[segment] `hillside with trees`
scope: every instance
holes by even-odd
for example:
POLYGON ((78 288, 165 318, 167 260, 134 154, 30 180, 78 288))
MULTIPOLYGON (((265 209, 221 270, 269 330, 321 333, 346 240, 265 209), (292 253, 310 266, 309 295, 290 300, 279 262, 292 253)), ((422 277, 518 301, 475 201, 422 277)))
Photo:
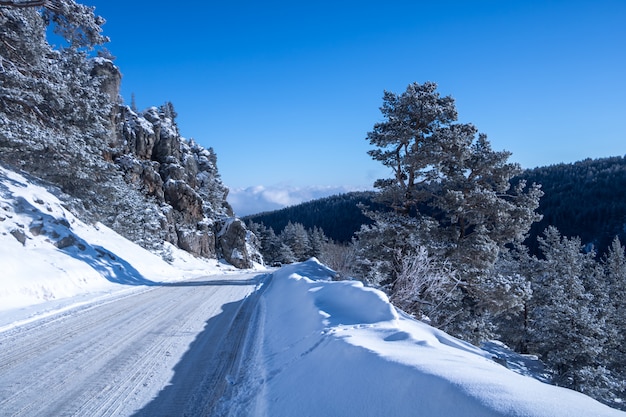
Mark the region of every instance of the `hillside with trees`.
POLYGON ((535 251, 537 247, 536 238, 549 226, 554 226, 565 236, 578 236, 588 248, 593 247, 599 253, 605 253, 617 235, 622 243, 626 243, 626 157, 611 157, 598 159, 588 159, 570 164, 561 164, 527 170, 519 176, 527 181, 541 184, 544 192, 538 211, 543 215, 543 219, 532 226, 528 245, 535 251))
POLYGON ((326 236, 336 242, 347 243, 352 239, 355 232, 364 224, 371 224, 372 220, 363 214, 362 205, 383 209, 384 206, 374 201, 375 192, 351 192, 306 202, 274 211, 256 214, 244 217, 243 220, 261 223, 277 232, 282 231, 289 222, 302 224, 305 228, 310 229, 317 227, 323 230, 326 236))
MULTIPOLYGON (((486 136, 472 125, 458 123, 453 99, 438 95, 435 83, 414 84, 401 94, 385 92, 381 109, 384 118, 368 135, 372 158, 389 167, 392 177, 376 181, 377 193, 339 196, 307 203, 281 211, 250 217, 250 227, 262 236, 271 236, 272 248, 284 247, 279 253, 292 253, 284 261, 314 254, 339 273, 336 278, 352 277, 385 291, 396 306, 447 332, 475 344, 497 338, 519 352, 538 355, 546 365, 547 378, 555 384, 578 390, 614 407, 622 408, 626 397, 625 329, 626 293, 626 254, 619 237, 623 237, 626 212, 624 204, 625 174, 623 157, 591 160, 523 171, 519 165, 508 162, 509 152, 493 150, 486 136), (348 236, 347 227, 355 231, 352 240, 332 241, 334 224, 315 223, 312 218, 341 218, 340 209, 353 216, 353 221, 341 224, 342 236, 348 236), (311 243, 314 234, 318 236, 317 251, 311 243), (308 241, 308 252, 296 249, 308 241), (299 238, 293 239, 295 229, 299 238)), ((267 252, 266 239, 261 238, 261 252, 267 252)))
MULTIPOLYGON (((622 243, 626 243, 626 164, 626 157, 609 157, 597 159, 588 159, 574 163, 566 163, 524 170, 517 178, 523 179, 528 183, 539 183, 544 194, 540 200, 537 212, 542 215, 542 219, 532 225, 525 243, 536 255, 539 249, 537 239, 548 226, 554 226, 565 236, 580 238, 589 250, 592 245, 598 254, 604 254, 612 243, 614 237, 618 236, 622 243)), ((371 220, 364 215, 357 205, 374 206, 374 192, 355 192, 306 202, 279 210, 252 215, 245 218, 272 228, 279 233, 288 222, 300 223, 309 228, 320 227, 328 237, 339 243, 349 243, 362 224, 371 224, 371 220), (334 222, 333 218, 342 218, 342 222, 334 222)), ((384 207, 379 205, 377 209, 384 207)))
POLYGON ((241 221, 235 219, 226 198, 228 191, 218 175, 216 153, 180 136, 176 120, 176 113, 171 102, 139 111, 123 104, 120 98, 121 72, 113 62, 113 56, 103 47, 108 41, 101 28, 105 20, 94 14, 94 9, 70 0, 8 1, 0 3, 0 163, 38 178, 62 191, 66 205, 82 219, 90 223, 101 222, 133 241, 168 258, 165 241, 196 255, 209 258, 222 257, 237 266, 248 267, 260 259, 252 236, 241 221), (66 46, 55 48, 46 39, 50 31, 63 39, 66 46))

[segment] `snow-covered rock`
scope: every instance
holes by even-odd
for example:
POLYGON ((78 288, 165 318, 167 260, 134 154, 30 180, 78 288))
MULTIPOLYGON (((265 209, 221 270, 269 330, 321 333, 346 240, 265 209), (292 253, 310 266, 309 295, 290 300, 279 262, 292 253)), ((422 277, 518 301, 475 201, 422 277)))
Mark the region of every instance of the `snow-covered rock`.
MULTIPOLYGON (((168 242, 197 256, 213 258, 218 255, 215 238, 219 221, 233 216, 232 209, 226 201, 228 190, 221 181, 214 152, 182 137, 176 123, 176 113, 171 102, 139 112, 119 103, 121 73, 111 60, 101 56, 92 58, 71 48, 54 51, 45 40, 46 23, 35 10, 19 11, 9 8, 0 15, 4 44, 0 44, 0 70, 3 76, 0 90, 0 163, 32 175, 58 187, 64 193, 63 200, 80 219, 89 222, 100 222, 145 248, 155 251, 163 250, 164 243, 168 242), (20 68, 15 66, 16 59, 20 61, 20 68)), ((23 240, 22 231, 16 230, 14 234, 23 240)), ((244 253, 247 249, 245 244, 237 250, 244 253)))
POLYGON ((257 249, 259 245, 256 240, 256 236, 249 231, 241 220, 237 218, 229 218, 224 221, 220 231, 217 236, 218 242, 222 257, 231 264, 239 268, 252 268, 255 263, 262 263, 262 257, 257 249))

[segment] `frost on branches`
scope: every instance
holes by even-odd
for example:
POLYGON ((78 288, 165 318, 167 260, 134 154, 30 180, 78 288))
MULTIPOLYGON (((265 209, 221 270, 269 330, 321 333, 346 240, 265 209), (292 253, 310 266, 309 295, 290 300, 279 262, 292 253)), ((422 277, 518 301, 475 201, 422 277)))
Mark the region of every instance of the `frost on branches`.
POLYGON ((486 137, 470 124, 456 123, 457 114, 452 97, 439 97, 434 83, 414 83, 403 94, 385 93, 381 109, 384 118, 368 135, 372 157, 391 169, 392 177, 376 181, 378 200, 387 205, 388 211, 364 211, 373 221, 373 225, 361 227, 354 245, 358 255, 357 270, 362 279, 386 290, 396 305, 462 338, 477 343, 496 337, 522 353, 536 354, 543 360, 553 383, 581 391, 607 404, 623 409, 626 397, 625 368, 626 255, 617 237, 606 255, 601 259, 577 238, 562 237, 557 228, 549 227, 539 241, 540 256, 533 256, 523 244, 531 225, 541 218, 535 211, 542 193, 539 186, 519 179, 520 166, 508 162, 509 153, 493 151, 486 137))
MULTIPOLYGON (((492 278, 487 285, 487 277, 501 252, 506 251, 507 245, 522 241, 532 224, 540 218, 535 212, 541 193, 538 185, 527 186, 523 181, 513 185, 511 180, 522 171, 518 165, 507 161, 511 154, 492 150, 487 137, 470 124, 456 123, 457 111, 452 97, 440 97, 435 83, 428 82, 423 84, 413 83, 401 94, 385 92, 381 109, 385 121, 377 123, 366 138, 375 148, 368 152, 373 158, 392 170, 392 177, 375 181, 375 186, 380 190, 379 199, 393 209, 399 223, 414 223, 412 236, 398 247, 398 241, 381 250, 375 245, 365 251, 363 258, 376 259, 379 251, 399 251, 404 255, 410 253, 402 246, 408 245, 410 250, 422 245, 433 256, 446 260, 457 273, 458 285, 453 310, 459 312, 446 328, 450 332, 476 340, 489 335, 490 298, 500 285, 492 278)), ((369 231, 365 230, 359 234, 360 246, 367 246, 369 231)), ((376 223, 371 227, 379 232, 389 227, 374 216, 376 223)), ((391 280, 397 279, 397 274, 392 271, 391 280)), ((376 271, 377 266, 373 265, 370 271, 376 271)))
MULTIPOLYGON (((100 29, 105 20, 94 14, 94 9, 69 0, 53 0, 38 2, 16 0, 0 3, 0 161, 45 180, 64 191, 67 205, 84 220, 102 222, 124 236, 152 250, 159 251, 167 241, 198 256, 219 257, 221 240, 215 234, 233 213, 226 200, 227 191, 217 171, 215 153, 181 137, 175 121, 176 113, 171 102, 139 113, 121 104, 119 96, 121 73, 105 52, 92 58, 92 50, 108 41, 100 29), (65 40, 66 46, 57 49, 49 44, 45 36, 48 26, 65 40)), ((258 259, 254 246, 235 239, 242 246, 227 252, 245 254, 244 259, 258 259)), ((251 267, 253 263, 236 260, 240 266, 251 267)))

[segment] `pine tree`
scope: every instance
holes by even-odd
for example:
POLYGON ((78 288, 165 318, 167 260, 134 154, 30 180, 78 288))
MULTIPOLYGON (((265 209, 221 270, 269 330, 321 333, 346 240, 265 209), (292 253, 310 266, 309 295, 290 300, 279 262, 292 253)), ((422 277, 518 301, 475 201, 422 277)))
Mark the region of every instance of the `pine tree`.
POLYGON ((431 139, 438 127, 449 124, 457 119, 457 112, 452 97, 442 97, 436 92, 437 84, 428 82, 422 85, 415 83, 409 85, 401 96, 385 90, 383 98, 383 105, 380 109, 386 121, 375 124, 373 131, 368 133, 367 140, 377 148, 367 152, 370 156, 392 170, 394 178, 377 180, 374 185, 381 190, 380 199, 386 202, 400 213, 408 214, 421 199, 418 186, 428 180, 434 180, 437 176, 430 154, 438 151, 437 144, 431 139))
POLYGON ((280 234, 280 241, 290 248, 294 255, 297 261, 304 261, 308 259, 311 252, 311 245, 307 231, 302 224, 289 222, 280 234))
POLYGON ((102 35, 102 26, 106 21, 101 17, 94 14, 95 7, 91 7, 80 4, 72 0, 48 0, 44 1, 32 0, 4 0, 0 2, 0 7, 19 11, 21 13, 37 13, 42 10, 41 14, 47 23, 52 23, 54 32, 65 39, 72 48, 86 48, 90 49, 97 45, 101 45, 109 41, 108 37, 102 35))
POLYGON ((626 361, 626 259, 625 248, 621 244, 618 238, 615 238, 602 262, 606 279, 608 300, 605 306, 607 312, 606 325, 608 334, 603 363, 614 372, 614 376, 623 383, 614 389, 622 398, 626 397, 626 361))
POLYGON ((160 111, 168 118, 173 122, 171 123, 175 123, 177 116, 178 118, 178 114, 176 111, 172 102, 170 101, 165 102, 160 108, 160 111))
POLYGON ((296 261, 296 258, 289 246, 282 242, 271 227, 267 227, 261 223, 250 222, 247 223, 249 230, 257 236, 260 241, 260 250, 266 264, 271 265, 276 263, 283 264, 288 264, 296 261))
POLYGON ((138 111, 136 101, 136 97, 134 92, 132 93, 131 94, 131 102, 130 107, 133 112, 137 113, 138 111))
POLYGON ((489 300, 494 294, 505 290, 508 282, 485 281, 500 253, 506 246, 523 240, 532 223, 541 218, 535 212, 542 194, 538 185, 527 186, 523 180, 512 185, 512 179, 522 171, 519 165, 507 162, 511 153, 493 151, 485 134, 480 134, 472 124, 453 123, 458 116, 452 97, 440 97, 435 83, 428 82, 422 85, 415 83, 408 86, 406 91, 399 95, 385 91, 381 111, 386 120, 376 124, 366 139, 377 148, 368 152, 372 157, 392 169, 393 178, 376 180, 375 185, 380 191, 379 199, 394 209, 397 216, 411 218, 416 223, 413 247, 424 246, 433 255, 447 260, 458 273, 462 295, 462 313, 447 331, 476 340, 490 336, 488 328, 492 313, 489 300))
POLYGON ((314 257, 318 258, 322 255, 325 245, 328 241, 328 239, 321 228, 314 226, 313 229, 308 230, 309 241, 311 249, 308 257, 314 257))
POLYGON ((28 122, 39 122, 48 127, 54 127, 66 130, 68 126, 100 124, 109 117, 111 105, 106 95, 100 89, 100 80, 91 73, 93 63, 82 50, 93 48, 109 40, 100 33, 104 20, 93 14, 93 9, 68 0, 54 2, 55 8, 45 9, 42 14, 36 8, 0 8, 0 69, 3 81, 0 85, 0 112, 4 112, 12 119, 24 120, 28 122), (66 39, 70 47, 55 51, 46 40, 46 27, 50 23, 55 31, 66 39))
MULTIPOLYGON (((490 309, 498 312, 494 318, 494 331, 498 338, 516 351, 528 355, 528 344, 530 328, 529 317, 532 300, 532 291, 531 278, 539 268, 537 258, 530 255, 527 247, 522 244, 517 244, 501 253, 489 277, 495 277, 495 281, 506 284, 495 286, 496 291, 492 296, 490 309)), ((485 281, 489 282, 490 278, 485 281)))
POLYGON ((550 226, 539 240, 539 244, 545 259, 540 262, 532 283, 533 294, 531 312, 530 351, 539 355, 554 372, 554 383, 581 391, 592 382, 589 377, 596 378, 601 369, 600 362, 603 346, 606 341, 601 311, 602 306, 594 304, 594 284, 600 279, 593 253, 584 253, 579 239, 562 237, 556 228, 550 226))
POLYGON ((357 256, 355 271, 360 279, 371 285, 381 287, 389 292, 397 276, 397 272, 401 269, 402 257, 411 255, 420 245, 421 229, 423 225, 414 218, 393 212, 376 212, 364 210, 364 213, 373 220, 373 225, 363 225, 356 234, 356 238, 354 243, 357 256))

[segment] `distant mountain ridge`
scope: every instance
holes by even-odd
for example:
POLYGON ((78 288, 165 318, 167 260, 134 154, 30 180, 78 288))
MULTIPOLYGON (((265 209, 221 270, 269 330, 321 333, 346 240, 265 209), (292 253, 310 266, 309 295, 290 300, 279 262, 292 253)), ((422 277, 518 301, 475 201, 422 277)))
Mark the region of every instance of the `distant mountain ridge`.
POLYGON ((243 221, 251 221, 257 223, 262 223, 267 227, 271 227, 277 234, 284 229, 288 222, 299 223, 309 230, 316 226, 322 229, 326 236, 337 242, 344 243, 350 241, 355 231, 359 229, 362 224, 370 224, 371 220, 364 215, 358 205, 362 204, 374 208, 383 208, 380 204, 373 201, 375 193, 371 191, 356 191, 327 197, 306 202, 274 211, 261 213, 243 217, 243 221))
MULTIPOLYGON (((541 184, 545 194, 540 201, 538 212, 544 216, 542 221, 533 225, 527 244, 536 251, 536 237, 542 233, 548 225, 556 226, 564 236, 579 236, 584 244, 594 248, 599 252, 604 252, 616 235, 622 242, 626 242, 626 156, 589 159, 573 163, 565 163, 525 170, 517 179, 524 179, 530 184, 534 182, 541 184)), ((248 216, 244 218, 273 228, 278 234, 289 221, 303 224, 306 228, 320 227, 327 236, 338 242, 348 242, 362 224, 369 224, 369 219, 362 215, 356 204, 373 205, 374 192, 354 192, 311 201, 274 211, 248 216)))

